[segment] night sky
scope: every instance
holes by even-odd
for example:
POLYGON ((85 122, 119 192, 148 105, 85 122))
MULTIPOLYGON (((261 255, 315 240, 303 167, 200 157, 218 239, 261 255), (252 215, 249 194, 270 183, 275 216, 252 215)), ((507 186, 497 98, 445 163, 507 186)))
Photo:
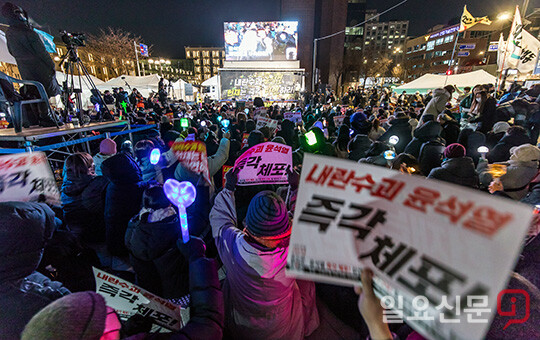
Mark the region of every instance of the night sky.
MULTIPOLYGON (((170 58, 184 58, 184 46, 223 46, 223 21, 255 21, 280 19, 280 0, 156 0, 152 1, 134 0, 14 0, 13 2, 25 8, 31 17, 53 35, 58 36, 58 32, 61 28, 71 32, 97 32, 100 27, 119 27, 141 36, 147 44, 153 45, 153 55, 170 58)), ((475 16, 491 15, 505 11, 512 11, 516 4, 522 5, 523 0, 470 0, 466 1, 442 0, 437 1, 419 0, 409 0, 405 4, 382 17, 381 20, 401 19, 410 20, 409 35, 416 36, 424 34, 429 28, 437 24, 447 24, 449 20, 460 16, 465 3, 470 11, 475 16)), ((401 0, 368 0, 368 8, 376 8, 380 12, 399 2, 401 0)), ((540 0, 530 0, 529 13, 536 7, 540 7, 540 0)), ((5 22, 4 18, 0 16, 0 22, 5 22)))

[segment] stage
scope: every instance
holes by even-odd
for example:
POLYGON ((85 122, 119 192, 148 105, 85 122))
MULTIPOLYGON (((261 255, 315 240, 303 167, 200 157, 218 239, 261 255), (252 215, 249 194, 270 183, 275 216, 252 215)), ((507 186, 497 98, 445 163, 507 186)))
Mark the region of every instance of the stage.
POLYGON ((82 151, 91 153, 90 145, 90 141, 106 138, 110 138, 115 139, 119 136, 129 134, 129 139, 133 140, 132 134, 138 132, 158 127, 158 124, 133 126, 127 121, 109 121, 105 122, 95 122, 75 129, 71 124, 67 124, 59 128, 53 127, 31 127, 23 130, 16 134, 13 128, 0 130, 0 150, 0 154, 8 154, 37 151, 41 151, 46 152, 50 163, 57 162, 63 163, 66 157, 76 152, 82 151), (17 144, 17 147, 1 147, 7 143, 12 144, 17 144))

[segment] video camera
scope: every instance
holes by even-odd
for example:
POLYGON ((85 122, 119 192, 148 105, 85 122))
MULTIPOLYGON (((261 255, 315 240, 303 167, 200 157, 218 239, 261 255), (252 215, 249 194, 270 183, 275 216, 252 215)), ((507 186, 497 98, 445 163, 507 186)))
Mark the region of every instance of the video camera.
POLYGON ((62 41, 66 44, 67 47, 82 47, 86 46, 86 37, 84 33, 70 33, 66 31, 62 31, 61 33, 61 37, 62 41))

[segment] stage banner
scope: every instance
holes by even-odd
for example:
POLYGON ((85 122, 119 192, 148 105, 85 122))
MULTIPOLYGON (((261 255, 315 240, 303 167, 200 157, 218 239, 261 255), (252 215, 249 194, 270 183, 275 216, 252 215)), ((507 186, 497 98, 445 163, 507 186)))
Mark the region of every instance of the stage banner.
POLYGON ((221 83, 221 99, 230 99, 235 98, 238 100, 246 100, 250 98, 259 97, 263 98, 267 101, 276 100, 284 100, 299 99, 300 93, 304 90, 303 83, 303 73, 291 71, 282 71, 278 70, 274 71, 237 70, 220 70, 221 83))
POLYGON ((256 129, 259 130, 263 127, 266 126, 271 130, 276 130, 278 125, 278 121, 270 118, 264 117, 259 117, 258 119, 257 117, 256 129))
POLYGON ((96 292, 105 299, 107 306, 113 308, 121 319, 125 321, 130 317, 137 314, 151 318, 156 325, 160 326, 172 331, 178 331, 184 326, 181 315, 181 308, 165 299, 161 298, 130 282, 93 267, 94 276, 96 284, 96 292))
POLYGON ((346 116, 345 115, 342 115, 338 116, 334 116, 333 118, 334 124, 336 127, 340 127, 343 123, 343 121, 346 116))
POLYGON ((238 176, 238 185, 243 186, 263 184, 288 184, 287 170, 292 169, 292 148, 287 145, 271 142, 266 142, 254 146, 241 155, 235 163, 235 168, 240 169, 238 176))
POLYGON ((208 162, 207 157, 206 146, 203 142, 197 141, 188 141, 184 142, 177 142, 173 143, 171 149, 173 153, 177 158, 181 164, 182 164, 189 170, 198 174, 202 174, 205 180, 210 184, 211 182, 209 177, 208 162))
POLYGON ((533 209, 523 204, 459 186, 417 176, 406 175, 394 170, 328 157, 305 154, 294 218, 286 269, 287 275, 303 279, 351 286, 359 284, 362 269, 369 266, 375 273, 374 289, 386 308, 385 322, 406 322, 425 337, 431 339, 483 339, 497 305, 498 294, 505 289, 533 215, 533 209))
POLYGON ((287 119, 295 123, 296 124, 302 122, 302 114, 299 112, 285 112, 284 115, 284 119, 287 119))
POLYGON ((52 205, 60 205, 60 194, 57 184, 46 157, 46 154, 42 152, 32 152, 0 156, 0 202, 13 201, 19 201, 32 202, 43 201, 52 205))

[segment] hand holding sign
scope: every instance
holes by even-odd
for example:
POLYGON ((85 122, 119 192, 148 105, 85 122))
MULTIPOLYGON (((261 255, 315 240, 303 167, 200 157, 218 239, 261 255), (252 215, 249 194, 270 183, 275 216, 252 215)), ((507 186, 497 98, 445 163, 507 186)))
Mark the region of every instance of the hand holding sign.
POLYGON ((179 182, 173 179, 168 179, 164 184, 163 189, 169 201, 178 207, 179 211, 179 216, 182 234, 183 243, 187 243, 189 240, 189 232, 187 218, 186 208, 192 204, 195 200, 196 196, 196 191, 195 187, 191 183, 187 181, 179 182))

